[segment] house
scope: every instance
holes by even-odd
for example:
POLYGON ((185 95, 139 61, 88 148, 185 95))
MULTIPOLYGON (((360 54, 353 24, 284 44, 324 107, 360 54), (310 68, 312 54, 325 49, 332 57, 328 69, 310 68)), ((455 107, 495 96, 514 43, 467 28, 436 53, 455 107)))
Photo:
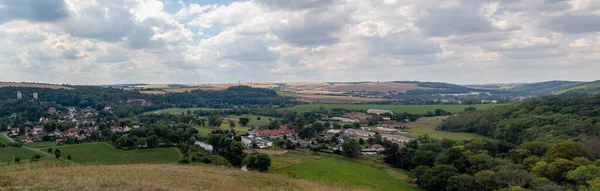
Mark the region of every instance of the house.
POLYGON ((30 137, 26 135, 21 136, 21 139, 19 139, 23 142, 29 142, 30 141, 30 137))
POLYGON ((376 151, 380 151, 385 150, 383 146, 379 144, 373 144, 375 145, 371 145, 371 149, 372 149, 376 151))
POLYGON ((364 155, 373 155, 377 154, 377 151, 373 149, 361 149, 361 154, 364 155))
POLYGON ((272 147, 272 142, 264 140, 259 137, 255 137, 252 135, 248 136, 243 136, 242 139, 242 144, 243 144, 248 147, 252 148, 254 145, 261 149, 265 148, 272 147))
POLYGON ((281 125, 279 129, 277 130, 258 130, 256 133, 257 136, 263 137, 267 137, 271 139, 277 139, 281 138, 285 135, 289 136, 293 136, 297 135, 296 130, 292 129, 285 125, 281 125))
POLYGON ((107 107, 104 107, 103 111, 104 109, 104 111, 108 111, 112 109, 113 108, 109 106, 105 106, 107 107))
POLYGON ((132 129, 130 127, 126 126, 123 128, 123 133, 127 133, 132 129))
POLYGON ((56 108, 55 107, 51 107, 48 109, 48 113, 52 113, 50 114, 56 113, 56 108))
POLYGON ((20 133, 20 129, 18 128, 12 128, 11 131, 12 134, 15 135, 20 133))
POLYGON ((333 117, 329 119, 333 121, 348 122, 358 122, 358 120, 356 119, 347 118, 343 117, 333 117))
POLYGON ((388 114, 392 114, 394 113, 389 110, 375 109, 369 109, 368 108, 367 113, 372 114, 380 115, 383 114, 390 113, 388 114))
POLYGON ((10 117, 11 118, 17 118, 17 113, 12 113, 10 117))
POLYGON ((342 143, 346 140, 350 139, 351 138, 346 135, 341 135, 336 138, 340 143, 342 143))
POLYGON ((69 112, 74 113, 72 112, 76 112, 76 109, 74 107, 70 107, 69 109, 68 107, 69 112))
POLYGON ((43 132, 43 126, 37 125, 39 126, 34 126, 33 130, 33 134, 35 134, 33 135, 43 132))
POLYGON ((383 116, 381 119, 384 121, 390 121, 391 119, 391 117, 387 116, 383 116))
POLYGON ((113 126, 112 125, 111 130, 113 133, 118 132, 120 133, 123 132, 123 128, 118 126, 113 126))
POLYGON ((377 127, 373 129, 375 131, 381 133, 385 133, 392 134, 399 133, 399 131, 395 129, 388 128, 382 127, 377 127))
POLYGON ((326 132, 327 136, 334 136, 334 135, 343 133, 343 130, 337 129, 331 129, 327 131, 326 132))

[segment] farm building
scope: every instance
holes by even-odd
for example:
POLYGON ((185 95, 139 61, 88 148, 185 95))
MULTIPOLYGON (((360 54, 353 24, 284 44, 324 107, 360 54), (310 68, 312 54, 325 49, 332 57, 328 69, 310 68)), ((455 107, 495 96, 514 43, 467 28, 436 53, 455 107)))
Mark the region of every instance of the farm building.
POLYGON ((358 120, 356 119, 347 118, 343 117, 333 117, 329 120, 335 121, 346 122, 358 122, 358 120))
POLYGON ((371 114, 375 114, 379 115, 389 113, 389 114, 393 114, 393 112, 389 110, 375 109, 369 109, 368 108, 367 113, 371 114))
POLYGON ((345 129, 345 134, 350 136, 367 137, 374 136, 375 133, 367 131, 356 129, 347 129, 346 131, 345 129))
POLYGON ((259 148, 265 148, 272 147, 272 142, 264 140, 259 137, 255 137, 252 135, 248 136, 243 136, 242 139, 242 144, 243 144, 248 147, 252 148, 254 144, 255 145, 259 148))

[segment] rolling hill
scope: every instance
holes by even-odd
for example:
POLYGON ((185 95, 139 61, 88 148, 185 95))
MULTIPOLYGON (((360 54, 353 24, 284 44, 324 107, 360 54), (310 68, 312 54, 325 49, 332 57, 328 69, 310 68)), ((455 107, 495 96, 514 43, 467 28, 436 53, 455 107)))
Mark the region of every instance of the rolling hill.
POLYGON ((600 93, 600 80, 591 82, 583 83, 582 83, 576 86, 575 86, 565 89, 552 92, 552 94, 556 95, 567 94, 591 94, 600 93))
POLYGON ((274 174, 251 172, 245 172, 233 169, 209 166, 189 166, 170 164, 156 165, 143 164, 139 165, 76 165, 72 166, 20 165, 0 167, 0 186, 0 190, 45 190, 49 188, 53 190, 356 190, 356 187, 333 187, 305 180, 274 174))
POLYGON ((546 95, 556 91, 560 91, 575 87, 579 85, 584 84, 584 82, 572 81, 549 81, 545 82, 540 82, 538 83, 524 84, 510 89, 508 90, 520 92, 528 94, 539 95, 546 95))

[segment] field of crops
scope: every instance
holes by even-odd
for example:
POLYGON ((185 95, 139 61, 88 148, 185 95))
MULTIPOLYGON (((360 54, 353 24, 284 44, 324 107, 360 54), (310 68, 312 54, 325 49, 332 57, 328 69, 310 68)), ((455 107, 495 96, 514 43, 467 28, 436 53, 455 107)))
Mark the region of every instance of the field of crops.
MULTIPOLYGON (((176 148, 168 148, 148 149, 125 151, 116 149, 111 147, 105 143, 89 143, 85 144, 81 144, 53 147, 53 149, 60 149, 62 157, 70 154, 74 162, 82 164, 124 164, 169 163, 174 163, 179 159, 180 153, 176 148)), ((46 151, 47 149, 43 147, 42 151, 46 151)))
POLYGON ((384 169, 363 164, 347 159, 332 156, 281 169, 276 171, 277 173, 288 174, 292 176, 329 184, 339 186, 359 188, 364 188, 372 190, 400 190, 405 191, 418 190, 405 182, 393 176, 384 169))
POLYGON ((429 111, 433 112, 436 109, 442 109, 454 113, 462 111, 468 107, 474 107, 481 110, 489 109, 500 105, 498 104, 487 104, 465 105, 389 105, 367 104, 305 104, 283 109, 294 111, 301 113, 304 112, 308 112, 320 109, 321 107, 328 110, 336 108, 348 109, 361 110, 365 111, 369 109, 382 109, 389 110, 395 112, 405 112, 417 114, 423 114, 429 111))

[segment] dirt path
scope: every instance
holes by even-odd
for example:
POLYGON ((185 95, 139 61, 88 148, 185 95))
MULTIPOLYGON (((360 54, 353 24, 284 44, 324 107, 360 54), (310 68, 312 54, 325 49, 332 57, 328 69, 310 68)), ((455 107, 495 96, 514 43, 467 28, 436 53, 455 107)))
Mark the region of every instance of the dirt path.
POLYGON ((2 135, 6 137, 9 141, 9 142, 14 143, 14 140, 7 135, 7 133, 2 133, 2 135))

